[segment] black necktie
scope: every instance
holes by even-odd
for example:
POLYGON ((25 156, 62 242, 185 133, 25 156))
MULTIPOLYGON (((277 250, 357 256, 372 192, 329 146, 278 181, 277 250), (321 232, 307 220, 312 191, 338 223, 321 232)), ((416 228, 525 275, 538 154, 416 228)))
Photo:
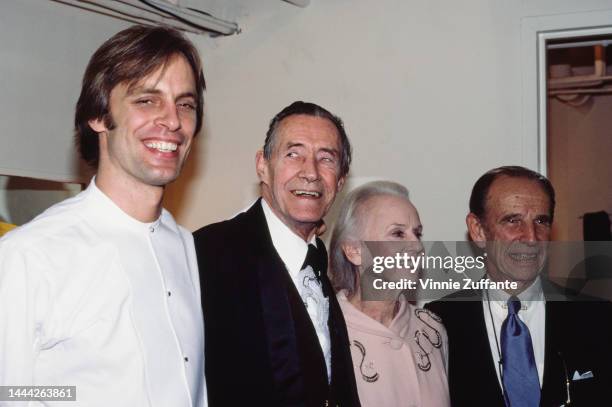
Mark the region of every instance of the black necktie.
POLYGON ((322 242, 318 241, 318 247, 314 246, 313 244, 309 244, 307 254, 304 262, 301 268, 301 270, 305 269, 306 267, 311 266, 318 281, 321 284, 324 296, 328 296, 328 292, 327 285, 323 280, 326 275, 327 271, 327 254, 322 242))
POLYGON ((510 407, 538 407, 540 403, 540 389, 539 378, 535 361, 531 337, 527 326, 519 319, 518 314, 521 304, 518 298, 514 296, 508 300, 508 315, 501 326, 501 345, 503 365, 503 382, 505 390, 506 405, 510 407))

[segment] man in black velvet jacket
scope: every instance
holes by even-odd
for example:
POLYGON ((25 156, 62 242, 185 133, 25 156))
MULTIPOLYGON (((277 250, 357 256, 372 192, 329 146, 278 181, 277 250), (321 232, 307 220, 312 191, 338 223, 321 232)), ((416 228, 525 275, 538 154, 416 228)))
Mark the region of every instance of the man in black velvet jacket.
POLYGON ((316 237, 316 233, 345 180, 351 157, 350 145, 340 119, 321 107, 311 103, 295 102, 279 113, 271 122, 263 149, 256 154, 256 167, 261 186, 262 197, 249 209, 230 220, 206 226, 194 233, 200 273, 205 324, 205 358, 209 403, 211 407, 240 406, 359 406, 345 322, 326 273, 327 256, 323 242, 316 237))

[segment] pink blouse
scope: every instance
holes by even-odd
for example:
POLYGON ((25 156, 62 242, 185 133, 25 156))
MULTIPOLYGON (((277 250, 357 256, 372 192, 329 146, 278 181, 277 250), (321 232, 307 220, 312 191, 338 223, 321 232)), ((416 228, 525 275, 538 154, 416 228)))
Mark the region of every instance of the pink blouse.
POLYGON ((414 306, 406 301, 401 301, 399 310, 389 328, 358 310, 346 298, 345 292, 341 291, 337 296, 347 324, 354 369, 360 401, 363 407, 399 407, 450 407, 447 377, 447 359, 448 349, 447 334, 438 317, 429 311, 414 306))

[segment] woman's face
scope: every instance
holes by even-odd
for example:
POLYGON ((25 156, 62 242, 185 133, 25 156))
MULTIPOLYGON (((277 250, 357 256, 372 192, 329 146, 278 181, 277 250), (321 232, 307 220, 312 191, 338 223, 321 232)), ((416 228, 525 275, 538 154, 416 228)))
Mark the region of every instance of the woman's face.
POLYGON ((416 208, 405 198, 389 195, 380 195, 372 198, 364 203, 359 214, 361 218, 360 232, 360 240, 365 242, 368 249, 362 261, 361 267, 369 268, 370 260, 376 257, 390 257, 403 259, 400 263, 394 262, 395 266, 386 266, 382 272, 373 276, 388 281, 400 281, 400 279, 414 279, 418 277, 420 272, 419 268, 414 267, 414 262, 409 258, 418 256, 423 250, 421 239, 423 228, 416 208))
POLYGON ((386 195, 381 195, 372 198, 365 202, 359 214, 363 217, 361 232, 361 240, 366 241, 397 241, 420 242, 423 228, 416 208, 407 200, 398 196, 386 195))

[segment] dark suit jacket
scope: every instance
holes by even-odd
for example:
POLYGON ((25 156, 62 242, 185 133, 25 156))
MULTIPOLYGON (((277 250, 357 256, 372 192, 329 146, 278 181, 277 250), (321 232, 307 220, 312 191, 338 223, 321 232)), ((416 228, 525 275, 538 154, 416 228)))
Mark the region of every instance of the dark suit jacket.
MULTIPOLYGON (((324 359, 315 330, 294 284, 273 245, 260 200, 247 211, 230 220, 206 226, 194 233, 195 243, 199 266, 205 326, 205 367, 210 407, 241 406, 326 406, 359 406, 346 326, 335 295, 329 295, 329 320, 332 360, 332 377, 329 385, 324 359)), ((333 291, 326 275, 322 277, 324 289, 333 291)))
MULTIPOLYGON (((612 323, 611 303, 576 301, 547 301, 546 306, 544 371, 540 406, 546 407, 563 405, 567 398, 566 377, 570 380, 571 406, 597 406, 612 405, 611 357, 612 351, 612 338, 609 327, 612 323), (595 378, 578 381, 571 380, 575 370, 581 374, 591 370, 595 378)), ((485 324, 485 316, 479 291, 462 291, 425 306, 441 317, 448 333, 449 347, 449 386, 452 407, 505 407, 503 393, 494 369, 498 360, 498 354, 492 355, 485 324), (471 301, 452 301, 457 298, 471 298, 471 301)))

